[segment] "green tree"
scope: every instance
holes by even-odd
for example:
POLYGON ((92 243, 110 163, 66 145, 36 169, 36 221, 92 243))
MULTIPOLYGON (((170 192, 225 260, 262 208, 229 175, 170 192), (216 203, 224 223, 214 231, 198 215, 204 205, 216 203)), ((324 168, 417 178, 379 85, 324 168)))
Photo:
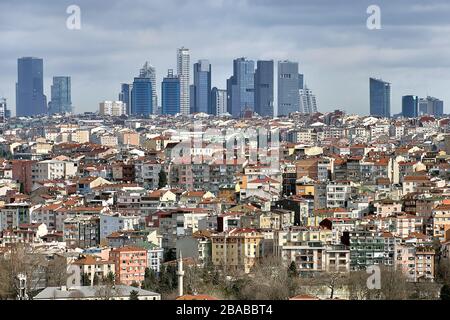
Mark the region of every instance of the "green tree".
POLYGON ((158 185, 159 189, 163 188, 167 186, 167 173, 164 171, 163 167, 159 173, 159 183, 158 185))
POLYGON ((443 300, 450 300, 450 285, 446 284, 441 288, 440 295, 440 299, 443 300))
POLYGON ((113 285, 115 282, 115 277, 114 273, 110 271, 107 275, 103 280, 104 284, 109 284, 113 285))
POLYGON ((293 261, 292 261, 288 268, 288 274, 289 278, 294 278, 298 277, 298 272, 296 263, 293 261))
POLYGON ((143 289, 148 290, 155 290, 156 292, 158 285, 158 281, 156 273, 153 269, 147 268, 145 270, 145 277, 142 286, 143 289))
POLYGON ((138 291, 134 290, 133 289, 130 293, 129 300, 139 300, 139 295, 138 291))

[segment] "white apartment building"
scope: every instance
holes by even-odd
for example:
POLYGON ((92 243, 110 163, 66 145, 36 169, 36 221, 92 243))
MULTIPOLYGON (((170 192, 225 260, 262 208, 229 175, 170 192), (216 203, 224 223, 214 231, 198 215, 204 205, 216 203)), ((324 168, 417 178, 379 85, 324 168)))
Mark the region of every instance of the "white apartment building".
POLYGON ((124 115, 126 115, 126 104, 120 101, 105 101, 100 103, 99 112, 100 116, 114 116, 118 117, 124 115))
POLYGON ((32 180, 33 182, 37 181, 50 180, 67 179, 75 176, 77 172, 78 167, 76 162, 69 161, 55 160, 44 160, 34 164, 32 170, 32 180))

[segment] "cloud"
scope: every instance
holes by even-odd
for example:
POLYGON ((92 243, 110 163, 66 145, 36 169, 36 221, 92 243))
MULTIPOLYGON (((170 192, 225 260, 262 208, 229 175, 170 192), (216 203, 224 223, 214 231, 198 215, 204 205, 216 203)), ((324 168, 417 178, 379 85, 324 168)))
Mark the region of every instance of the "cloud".
POLYGON ((176 48, 182 46, 190 47, 192 64, 199 59, 208 58, 213 66, 213 85, 224 88, 226 79, 232 73, 232 59, 243 56, 254 59, 287 59, 299 61, 309 85, 318 96, 320 110, 327 111, 340 106, 350 112, 368 111, 368 77, 373 76, 381 77, 393 83, 393 110, 398 113, 402 94, 414 93, 420 95, 432 94, 448 101, 450 96, 447 89, 450 83, 450 25, 448 19, 450 8, 446 0, 421 1, 417 0, 377 1, 381 8, 382 30, 371 31, 366 28, 367 8, 374 0, 314 0, 168 0, 164 1, 132 0, 70 0, 1 0, 0 37, 2 41, 0 53, 0 95, 6 96, 11 106, 15 105, 16 59, 22 56, 38 56, 44 58, 46 94, 49 94, 52 75, 70 75, 73 79, 73 100, 78 112, 96 109, 100 100, 116 99, 121 82, 130 82, 147 59, 157 68, 159 82, 169 69, 176 69, 176 48), (77 31, 66 30, 66 8, 72 4, 80 5, 82 12, 82 29, 77 31))

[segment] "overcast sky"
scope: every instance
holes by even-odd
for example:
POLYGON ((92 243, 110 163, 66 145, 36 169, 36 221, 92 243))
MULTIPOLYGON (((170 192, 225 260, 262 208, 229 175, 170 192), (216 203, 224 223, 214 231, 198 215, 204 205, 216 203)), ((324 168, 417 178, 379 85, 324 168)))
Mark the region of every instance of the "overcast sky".
POLYGON ((160 82, 169 68, 176 69, 176 48, 183 46, 191 49, 191 62, 209 58, 213 69, 213 87, 226 88, 226 79, 232 74, 232 59, 244 56, 250 59, 287 59, 299 62, 307 84, 317 96, 320 111, 330 111, 340 107, 350 113, 368 114, 369 76, 379 77, 392 83, 392 114, 400 112, 402 95, 413 94, 421 96, 432 95, 450 103, 450 1, 444 0, 216 0, 0 0, 0 96, 5 96, 14 114, 15 106, 15 83, 17 79, 17 57, 36 56, 44 59, 45 92, 49 100, 51 77, 59 75, 72 76, 72 100, 77 113, 97 110, 99 101, 116 99, 122 82, 131 82, 146 59, 157 68, 158 92, 160 97, 160 82), (81 9, 81 30, 74 31, 66 29, 67 6, 77 4, 81 9), (382 30, 367 30, 367 7, 373 4, 380 5, 382 30))

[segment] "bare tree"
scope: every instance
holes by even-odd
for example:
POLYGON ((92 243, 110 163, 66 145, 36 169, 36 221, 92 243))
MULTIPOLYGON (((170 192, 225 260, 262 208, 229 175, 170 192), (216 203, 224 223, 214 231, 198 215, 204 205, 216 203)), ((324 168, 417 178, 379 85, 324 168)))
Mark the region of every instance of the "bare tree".
POLYGON ((27 280, 27 288, 26 288, 30 298, 32 298, 33 293, 45 282, 47 275, 46 269, 48 262, 43 255, 34 252, 32 248, 21 244, 18 244, 14 246, 0 258, 0 296, 4 298, 15 298, 20 290, 16 278, 18 274, 24 274, 27 280))
POLYGON ((381 288, 379 291, 380 295, 379 298, 383 300, 403 300, 408 298, 408 288, 407 279, 403 272, 392 267, 388 266, 381 266, 381 288))
POLYGON ((247 278, 248 280, 247 284, 242 289, 242 298, 250 300, 285 300, 289 298, 291 293, 292 285, 296 283, 296 279, 291 279, 288 274, 288 266, 277 257, 268 257, 256 264, 251 273, 247 278))
POLYGON ((368 274, 364 271, 351 271, 348 277, 347 284, 349 295, 349 300, 368 300, 370 296, 370 292, 367 286, 367 280, 368 274))

